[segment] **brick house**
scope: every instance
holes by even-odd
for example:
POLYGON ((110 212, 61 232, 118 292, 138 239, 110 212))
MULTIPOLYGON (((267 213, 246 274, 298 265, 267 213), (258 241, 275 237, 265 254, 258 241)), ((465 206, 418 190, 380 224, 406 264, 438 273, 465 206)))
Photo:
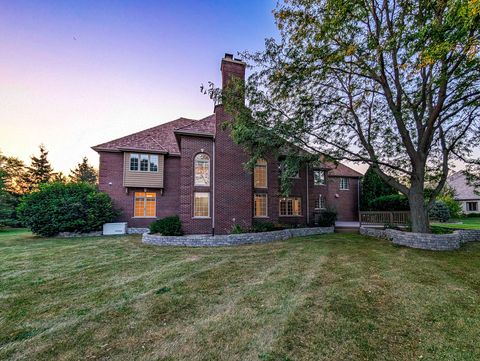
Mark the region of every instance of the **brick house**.
MULTIPOLYGON (((246 228, 257 222, 267 222, 304 225, 314 223, 316 213, 328 207, 337 210, 338 220, 358 221, 359 173, 341 163, 337 165, 320 163, 315 166, 304 166, 293 180, 290 197, 282 197, 279 193, 279 172, 282 164, 276 159, 259 160, 253 173, 246 170, 243 165, 249 158, 241 146, 233 142, 227 130, 222 129, 221 124, 230 119, 221 105, 216 105, 213 114, 199 120, 182 118, 111 141, 92 147, 100 156, 99 179, 99 189, 109 194, 122 213, 120 220, 128 222, 129 227, 146 227, 157 218, 179 214, 185 234, 228 234, 236 224, 246 228)), ((221 62, 222 82, 223 87, 233 77, 245 78, 245 63, 227 53, 221 62)))

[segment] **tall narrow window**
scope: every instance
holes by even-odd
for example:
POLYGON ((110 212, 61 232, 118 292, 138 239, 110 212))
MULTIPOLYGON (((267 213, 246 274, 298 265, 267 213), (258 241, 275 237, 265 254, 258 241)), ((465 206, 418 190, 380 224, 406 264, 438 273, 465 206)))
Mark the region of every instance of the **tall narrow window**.
POLYGON ((156 193, 152 192, 135 192, 134 217, 156 217, 156 193))
POLYGON ((314 178, 314 185, 325 185, 326 183, 325 171, 321 170, 314 170, 314 174, 313 172, 314 178))
POLYGON ((294 198, 281 198, 279 204, 279 212, 280 216, 301 216, 302 213, 301 208, 301 198, 297 197, 292 197, 294 198))
POLYGON ((348 190, 349 188, 349 179, 347 178, 342 177, 341 179, 340 177, 340 190, 348 190))
POLYGON ((157 172, 158 170, 158 156, 156 155, 150 155, 150 172, 157 172))
POLYGON ((255 194, 254 197, 254 217, 266 217, 268 216, 267 205, 268 203, 267 198, 267 194, 255 194))
POLYGON ((133 171, 138 171, 139 167, 139 155, 137 154, 130 154, 130 170, 133 171))
POLYGON ((194 195, 194 217, 204 218, 210 216, 210 193, 206 192, 195 192, 194 195))
POLYGON ((149 169, 149 159, 148 154, 140 154, 140 171, 148 171, 149 169))
POLYGON ((256 164, 254 168, 254 187, 257 188, 267 188, 267 162, 263 159, 258 159, 256 164))
POLYGON ((319 195, 319 196, 316 200, 315 205, 315 209, 326 209, 326 201, 324 196, 323 195, 319 195))
POLYGON ((194 186, 210 186, 210 159, 208 155, 204 153, 199 153, 201 154, 196 155, 194 162, 194 186))

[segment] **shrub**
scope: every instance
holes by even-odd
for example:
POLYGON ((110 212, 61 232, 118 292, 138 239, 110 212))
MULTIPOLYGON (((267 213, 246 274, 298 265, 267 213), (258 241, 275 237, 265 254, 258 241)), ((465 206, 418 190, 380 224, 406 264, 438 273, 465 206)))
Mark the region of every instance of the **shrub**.
POLYGON ((465 215, 470 218, 475 218, 480 217, 480 213, 469 213, 465 215))
POLYGON ((323 210, 325 211, 321 211, 318 215, 318 226, 323 227, 329 227, 334 225, 337 217, 337 213, 335 211, 331 210, 323 210))
POLYGON ((460 203, 455 200, 454 198, 449 195, 446 195, 441 197, 437 200, 443 201, 449 209, 451 219, 452 218, 457 218, 461 216, 462 210, 460 203))
POLYGON ((431 209, 430 209, 429 213, 429 217, 432 219, 437 220, 441 222, 445 222, 449 220, 450 218, 450 213, 448 208, 446 204, 442 201, 436 201, 431 209))
POLYGON ((259 223, 254 223, 251 230, 253 231, 251 232, 266 232, 273 231, 277 229, 277 227, 274 223, 270 222, 257 222, 259 223))
POLYGON ((171 216, 160 219, 150 224, 149 229, 150 227, 150 233, 155 234, 160 234, 164 236, 180 236, 183 234, 181 222, 180 218, 176 214, 175 216, 171 216))
POLYGON ((371 210, 378 211, 408 211, 409 209, 408 199, 403 195, 396 194, 392 195, 382 196, 371 200, 370 205, 371 210))
POLYGON ((71 183, 67 184, 59 183, 42 184, 38 190, 23 197, 17 209, 18 217, 23 224, 31 229, 33 233, 44 236, 52 236, 62 232, 79 232, 81 233, 100 230, 103 224, 114 220, 118 213, 114 208, 111 199, 107 194, 100 192, 93 186, 86 183, 71 183))

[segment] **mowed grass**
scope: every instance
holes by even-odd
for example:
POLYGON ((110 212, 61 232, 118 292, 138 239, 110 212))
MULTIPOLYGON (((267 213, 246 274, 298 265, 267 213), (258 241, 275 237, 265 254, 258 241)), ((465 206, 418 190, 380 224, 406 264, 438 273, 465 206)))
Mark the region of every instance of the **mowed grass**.
POLYGON ((435 225, 448 228, 469 229, 480 229, 480 217, 464 217, 466 218, 452 219, 445 223, 431 223, 435 225))
POLYGON ((355 235, 339 234, 300 238, 271 244, 225 248, 168 248, 144 245, 138 236, 67 239, 41 239, 24 232, 0 233, 0 359, 33 360, 302 360, 480 360, 480 244, 470 244, 455 252, 438 253, 395 247, 385 241, 355 235))

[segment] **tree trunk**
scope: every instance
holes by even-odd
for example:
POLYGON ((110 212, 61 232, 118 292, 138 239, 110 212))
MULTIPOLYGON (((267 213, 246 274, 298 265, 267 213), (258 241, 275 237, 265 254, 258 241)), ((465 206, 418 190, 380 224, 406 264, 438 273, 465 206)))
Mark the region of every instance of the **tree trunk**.
POLYGON ((429 219, 424 198, 423 182, 420 184, 414 184, 412 183, 408 197, 410 209, 411 222, 412 228, 412 232, 421 233, 429 233, 430 231, 429 219))

